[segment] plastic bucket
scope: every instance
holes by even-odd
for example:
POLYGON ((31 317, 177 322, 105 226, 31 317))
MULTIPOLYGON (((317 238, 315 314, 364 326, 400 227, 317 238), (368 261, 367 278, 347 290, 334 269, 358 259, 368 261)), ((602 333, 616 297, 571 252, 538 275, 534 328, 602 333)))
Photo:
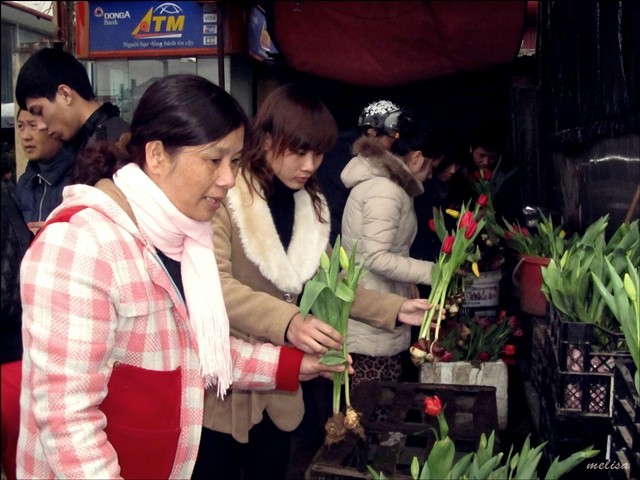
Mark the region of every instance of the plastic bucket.
POLYGON ((469 274, 466 278, 466 284, 464 292, 464 298, 463 307, 470 316, 495 316, 497 313, 497 308, 500 298, 500 292, 499 288, 502 275, 500 270, 495 271, 481 272, 479 278, 469 274))
POLYGON ((519 294, 521 310, 525 313, 537 316, 542 316, 546 315, 548 302, 541 289, 543 280, 541 270, 543 266, 547 266, 550 262, 550 258, 546 257, 539 257, 522 255, 513 272, 512 279, 514 284, 519 294))

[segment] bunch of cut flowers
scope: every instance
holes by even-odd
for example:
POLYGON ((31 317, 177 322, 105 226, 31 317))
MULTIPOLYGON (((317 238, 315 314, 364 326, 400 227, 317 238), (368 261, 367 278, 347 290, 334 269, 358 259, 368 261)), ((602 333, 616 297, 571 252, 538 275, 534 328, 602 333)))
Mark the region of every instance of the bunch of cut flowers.
MULTIPOLYGON (((482 206, 482 216, 485 221, 485 225, 484 232, 480 234, 476 242, 480 250, 480 258, 478 261, 480 272, 496 270, 500 268, 505 262, 504 255, 504 248, 501 241, 504 233, 504 228, 499 224, 493 203, 495 185, 494 184, 495 177, 492 170, 485 168, 480 168, 469 178, 472 188, 477 195, 476 203, 482 206)), ((499 159, 495 171, 499 168, 501 159, 499 159)))
POLYGON ((550 257, 548 258, 559 260, 568 246, 568 241, 566 238, 566 234, 561 225, 554 225, 551 215, 547 216, 538 208, 538 215, 540 219, 536 231, 532 232, 525 227, 521 227, 518 222, 512 224, 505 220, 504 221, 506 227, 501 234, 509 248, 521 255, 540 257, 550 257))
POLYGON ((441 210, 434 208, 433 223, 433 228, 442 242, 442 246, 438 257, 432 269, 431 288, 428 300, 435 308, 427 310, 420 328, 418 339, 410 348, 410 353, 414 364, 419 365, 425 361, 433 361, 434 357, 433 347, 440 334, 441 323, 446 310, 452 306, 452 300, 456 295, 452 288, 457 282, 451 282, 459 273, 465 262, 469 262, 475 275, 480 276, 477 262, 480 257, 480 253, 475 241, 485 224, 485 220, 482 216, 482 205, 477 202, 473 210, 469 210, 468 205, 463 205, 458 215, 456 226, 451 232, 447 232, 441 210))
POLYGON ((498 243, 503 231, 497 220, 495 210, 493 204, 495 186, 494 183, 495 179, 493 171, 498 171, 501 161, 501 157, 497 163, 494 170, 486 168, 481 168, 474 172, 469 179, 471 182, 471 187, 478 196, 477 203, 484 203, 483 215, 486 222, 485 233, 491 242, 498 243))
POLYGON ((507 315, 506 310, 501 310, 496 317, 475 316, 471 318, 467 315, 460 314, 446 319, 439 339, 434 346, 434 362, 449 362, 466 361, 474 363, 502 360, 508 364, 515 364, 518 339, 525 336, 520 322, 515 315, 507 315))
POLYGON ((355 293, 360 277, 365 273, 363 261, 356 263, 355 258, 357 242, 349 255, 341 245, 341 237, 337 236, 330 258, 324 251, 321 256, 320 265, 314 277, 306 283, 300 303, 300 311, 303 318, 310 312, 316 317, 335 328, 343 337, 342 349, 338 350, 331 349, 321 358, 320 363, 330 366, 345 364, 344 372, 333 373, 333 414, 324 427, 326 431, 325 444, 331 445, 344 439, 350 431, 364 439, 364 430, 360 422, 360 414, 351 406, 348 369, 347 330, 350 310, 355 298, 355 293), (346 412, 341 412, 341 397, 344 388, 346 412))

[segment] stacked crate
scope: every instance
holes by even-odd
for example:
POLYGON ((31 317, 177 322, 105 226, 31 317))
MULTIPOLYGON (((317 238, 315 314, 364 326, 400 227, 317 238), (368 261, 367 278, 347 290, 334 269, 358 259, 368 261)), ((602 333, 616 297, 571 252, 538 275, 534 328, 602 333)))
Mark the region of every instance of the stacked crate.
MULTIPOLYGON (((421 463, 427 458, 435 440, 433 429, 438 430, 437 419, 424 414, 424 397, 438 394, 445 406, 444 413, 449 426, 449 435, 457 449, 457 457, 476 450, 481 434, 489 435, 493 430, 498 436, 498 426, 495 391, 495 387, 387 382, 367 382, 359 385, 352 393, 352 404, 362 415, 361 421, 365 431, 365 441, 353 435, 332 446, 323 445, 315 456, 305 475, 306 480, 331 480, 360 478, 369 478, 367 464, 377 472, 383 472, 386 478, 397 480, 410 480, 410 466, 413 458, 417 456, 421 463)), ((496 452, 500 449, 499 441, 496 441, 496 452)))
POLYGON ((615 387, 613 413, 612 458, 622 466, 628 465, 628 468, 616 468, 611 470, 611 478, 623 480, 640 478, 640 396, 636 390, 633 380, 635 369, 633 361, 629 360, 618 360, 616 367, 615 387))
POLYGON ((540 328, 533 331, 531 363, 531 381, 538 394, 540 402, 539 434, 541 439, 549 442, 546 449, 548 459, 558 455, 564 458, 574 452, 590 445, 599 450, 599 455, 577 467, 575 473, 586 478, 601 478, 603 471, 587 469, 589 463, 605 462, 613 430, 614 388, 616 384, 616 362, 630 358, 629 353, 622 350, 625 344, 623 335, 611 332, 592 324, 563 321, 551 307, 549 328, 540 328))

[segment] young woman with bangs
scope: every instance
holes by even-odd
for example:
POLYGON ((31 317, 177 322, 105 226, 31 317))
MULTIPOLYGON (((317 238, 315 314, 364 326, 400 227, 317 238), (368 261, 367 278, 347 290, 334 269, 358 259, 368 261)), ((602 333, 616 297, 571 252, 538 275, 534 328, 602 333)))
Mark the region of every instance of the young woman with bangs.
MULTIPOLYGON (((296 85, 284 85, 272 91, 259 108, 252 125, 249 143, 236 184, 213 217, 215 252, 232 335, 251 342, 271 342, 277 345, 290 344, 308 353, 322 355, 330 348, 339 349, 343 338, 336 330, 314 317, 302 318, 297 303, 304 286, 317 270, 321 253, 329 248, 330 220, 327 204, 316 183, 316 172, 322 161, 324 153, 332 147, 337 137, 336 123, 328 109, 318 98, 296 85)), ((193 478, 248 479, 284 479, 287 471, 292 431, 300 424, 304 413, 303 395, 299 389, 296 393, 231 391, 223 401, 211 393, 206 396, 203 436, 193 478)), ((399 322, 419 325, 428 304, 424 299, 407 300, 403 297, 359 290, 352 311, 352 316, 380 328, 391 330, 399 322)))

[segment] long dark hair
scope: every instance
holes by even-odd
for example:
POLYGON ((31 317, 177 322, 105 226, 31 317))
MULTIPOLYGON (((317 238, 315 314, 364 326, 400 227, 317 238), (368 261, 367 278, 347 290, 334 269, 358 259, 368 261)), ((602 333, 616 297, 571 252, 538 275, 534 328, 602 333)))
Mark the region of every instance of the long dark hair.
POLYGON ((168 153, 172 154, 182 147, 203 145, 221 139, 241 126, 248 130, 248 119, 238 102, 225 91, 205 78, 195 75, 170 75, 157 80, 146 90, 134 112, 131 127, 130 134, 125 134, 116 145, 100 144, 82 150, 78 155, 72 179, 73 183, 95 184, 100 178, 110 178, 118 169, 132 161, 142 167, 145 163, 145 146, 148 141, 160 140, 168 153))
MULTIPOLYGON (((259 108, 253 121, 250 141, 242 173, 247 179, 247 174, 251 174, 258 182, 267 197, 272 190, 272 184, 275 173, 266 160, 264 149, 265 138, 268 134, 272 141, 272 148, 277 156, 288 150, 294 151, 312 151, 319 154, 323 154, 334 146, 337 139, 337 126, 334 118, 322 101, 314 95, 297 85, 288 84, 279 87, 270 93, 259 108)), ((321 221, 326 221, 322 217, 321 199, 315 173, 306 183, 304 187, 312 198, 317 217, 321 221)))

